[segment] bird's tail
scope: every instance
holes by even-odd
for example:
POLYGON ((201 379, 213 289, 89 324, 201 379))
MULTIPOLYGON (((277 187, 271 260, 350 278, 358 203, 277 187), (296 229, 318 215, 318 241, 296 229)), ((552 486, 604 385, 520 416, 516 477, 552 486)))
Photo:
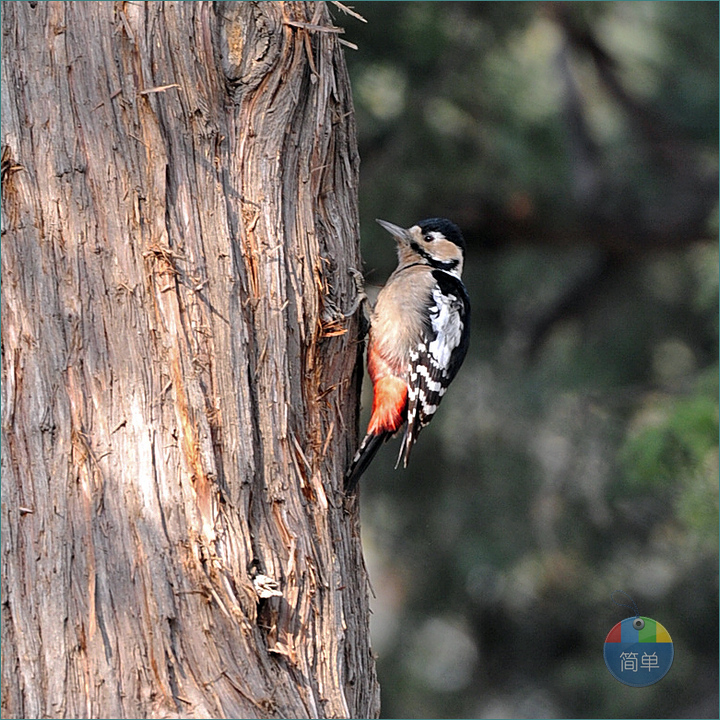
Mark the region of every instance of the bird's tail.
POLYGON ((378 434, 367 434, 363 440, 345 476, 345 491, 346 495, 350 495, 354 492, 360 478, 367 468, 382 444, 387 440, 391 433, 385 432, 378 434))

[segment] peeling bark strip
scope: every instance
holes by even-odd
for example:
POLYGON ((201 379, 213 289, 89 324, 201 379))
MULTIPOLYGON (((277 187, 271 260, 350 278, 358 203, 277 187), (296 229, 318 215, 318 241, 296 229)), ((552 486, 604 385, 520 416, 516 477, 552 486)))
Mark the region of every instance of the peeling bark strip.
POLYGON ((344 317, 356 293, 349 268, 358 267, 357 158, 350 91, 337 31, 323 3, 53 2, 2 5, 3 168, 2 303, 2 715, 10 717, 373 717, 380 706, 368 635, 367 584, 355 522, 343 510, 338 488, 357 433, 356 320, 344 317))

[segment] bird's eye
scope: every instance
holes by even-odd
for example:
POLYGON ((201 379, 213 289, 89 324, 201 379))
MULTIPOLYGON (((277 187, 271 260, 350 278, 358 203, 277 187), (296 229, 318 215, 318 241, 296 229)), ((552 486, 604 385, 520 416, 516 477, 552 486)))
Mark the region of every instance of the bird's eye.
POLYGON ((426 242, 430 242, 434 241, 435 238, 433 234, 429 233, 425 235, 424 234, 424 239, 426 242))

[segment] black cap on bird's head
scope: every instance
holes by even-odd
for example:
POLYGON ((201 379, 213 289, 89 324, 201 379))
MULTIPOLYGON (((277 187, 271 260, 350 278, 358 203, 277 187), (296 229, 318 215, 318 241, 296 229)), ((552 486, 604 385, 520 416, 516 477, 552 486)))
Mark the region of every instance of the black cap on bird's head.
POLYGON ((456 224, 449 220, 444 218, 428 218, 417 223, 423 233, 440 232, 445 238, 461 248, 464 254, 466 250, 466 243, 460 229, 456 224))

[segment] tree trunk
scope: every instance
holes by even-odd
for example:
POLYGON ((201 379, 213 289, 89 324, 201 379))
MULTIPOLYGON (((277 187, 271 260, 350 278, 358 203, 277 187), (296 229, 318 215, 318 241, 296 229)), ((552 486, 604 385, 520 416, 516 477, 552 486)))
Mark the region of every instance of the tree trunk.
POLYGON ((356 293, 349 269, 359 266, 357 203, 358 164, 349 84, 337 32, 323 3, 24 2, 3 4, 2 83, 3 203, 2 256, 2 648, 3 717, 373 717, 379 712, 378 689, 369 645, 367 583, 354 510, 343 509, 342 476, 357 437, 357 319, 351 312, 356 293))

